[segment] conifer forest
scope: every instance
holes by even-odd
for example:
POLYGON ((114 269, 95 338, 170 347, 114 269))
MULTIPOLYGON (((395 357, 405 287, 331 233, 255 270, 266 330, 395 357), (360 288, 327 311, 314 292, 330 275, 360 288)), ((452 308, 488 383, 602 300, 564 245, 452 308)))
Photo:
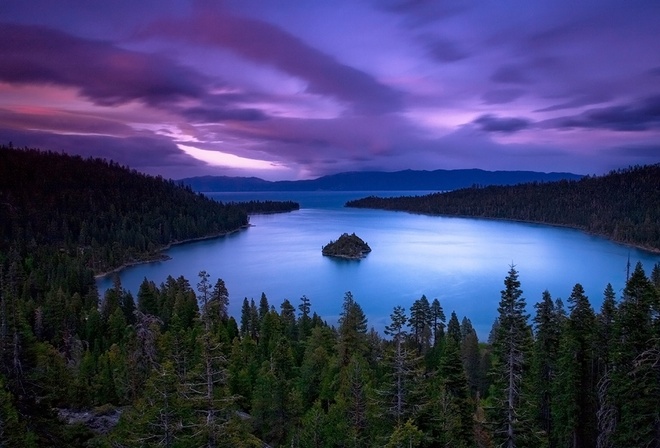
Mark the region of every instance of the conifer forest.
MULTIPOLYGON (((119 280, 101 296, 94 277, 128 264, 157 259, 162 249, 172 244, 232 232, 250 223, 248 213, 296 210, 296 203, 218 203, 172 181, 140 174, 111 162, 32 150, 0 147, 0 447, 296 447, 591 448, 660 448, 660 263, 647 272, 633 260, 623 291, 604 285, 601 309, 594 309, 579 282, 564 302, 546 291, 539 298, 526 295, 518 276, 526 260, 504 267, 496 319, 487 340, 479 340, 469 318, 443 308, 442 298, 425 297, 393 307, 384 333, 375 332, 352 292, 336 298, 340 321, 330 326, 306 296, 276 303, 263 294, 258 300, 234 297, 211 266, 192 279, 174 274, 159 285, 145 277, 135 296, 123 288, 119 280), (242 303, 240 315, 228 314, 229 303, 242 303)), ((647 222, 638 233, 620 225, 616 232, 647 247, 658 243, 657 201, 647 213, 628 220, 647 222)), ((607 203, 593 209, 610 210, 607 203)))

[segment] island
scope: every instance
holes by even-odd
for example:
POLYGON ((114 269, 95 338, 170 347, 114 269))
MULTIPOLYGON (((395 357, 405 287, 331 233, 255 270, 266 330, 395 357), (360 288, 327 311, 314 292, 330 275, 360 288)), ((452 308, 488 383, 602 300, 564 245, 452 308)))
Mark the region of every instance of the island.
POLYGON ((327 256, 350 259, 360 259, 365 257, 371 250, 368 244, 354 233, 351 234, 343 233, 337 241, 332 241, 322 248, 322 255, 327 256))

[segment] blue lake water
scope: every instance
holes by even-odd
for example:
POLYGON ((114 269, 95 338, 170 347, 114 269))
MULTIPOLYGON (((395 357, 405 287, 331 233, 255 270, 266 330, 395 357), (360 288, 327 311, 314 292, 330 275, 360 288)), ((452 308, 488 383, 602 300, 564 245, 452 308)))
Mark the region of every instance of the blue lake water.
MULTIPOLYGON (((289 213, 251 216, 251 228, 224 237, 176 246, 165 252, 172 260, 135 266, 124 270, 119 274, 123 287, 137 295, 139 285, 145 277, 159 284, 169 276, 186 276, 194 287, 199 271, 207 270, 213 283, 218 278, 225 280, 230 296, 230 312, 238 319, 244 296, 259 301, 262 291, 276 308, 286 298, 297 308, 301 295, 307 295, 314 311, 331 324, 336 323, 345 291, 350 291, 368 316, 370 326, 382 331, 394 306, 401 305, 407 308, 424 294, 431 300, 438 297, 448 318, 452 311, 471 320, 481 340, 485 340, 495 317, 504 279, 512 263, 516 265, 530 314, 546 288, 554 298, 560 297, 566 301, 575 283, 581 283, 597 312, 600 306, 604 289, 609 281, 619 295, 625 284, 627 260, 643 262, 647 275, 660 259, 659 255, 621 245, 579 231, 548 226, 492 220, 429 216, 387 211, 343 208, 347 200, 374 194, 381 196, 415 195, 427 192, 245 192, 241 193, 208 193, 210 197, 221 201, 266 200, 293 200, 301 203, 301 210, 289 213), (339 260, 321 256, 321 247, 345 232, 354 232, 371 246, 372 252, 361 261, 339 260)), ((112 278, 98 280, 100 294, 112 286, 112 278)))

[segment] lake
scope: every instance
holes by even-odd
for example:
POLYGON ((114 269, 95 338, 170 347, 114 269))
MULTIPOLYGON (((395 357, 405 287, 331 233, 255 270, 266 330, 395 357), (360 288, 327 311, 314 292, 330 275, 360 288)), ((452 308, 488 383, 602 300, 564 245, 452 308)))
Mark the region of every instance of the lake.
MULTIPOLYGON (((347 200, 372 195, 384 196, 419 195, 429 192, 245 192, 241 193, 208 193, 209 197, 223 201, 266 200, 293 200, 301 203, 301 209, 290 213, 250 216, 251 228, 220 238, 175 246, 165 252, 172 259, 127 268, 119 273, 123 287, 136 295, 140 284, 145 277, 159 284, 170 275, 177 277, 183 274, 195 288, 200 270, 207 270, 213 284, 218 277, 225 281, 230 295, 230 313, 239 320, 243 297, 254 298, 257 303, 263 291, 277 310, 284 299, 289 299, 296 308, 303 294, 310 299, 313 310, 330 324, 336 324, 345 292, 350 291, 366 313, 370 326, 382 331, 394 306, 401 305, 407 308, 424 294, 431 301, 438 297, 448 319, 454 310, 460 320, 467 315, 482 341, 486 339, 496 315, 504 280, 511 264, 515 264, 530 314, 534 313, 533 304, 540 300, 543 290, 549 290, 553 298, 562 298, 565 304, 575 283, 581 283, 595 310, 599 310, 604 289, 609 281, 619 295, 625 285, 627 261, 643 263, 647 275, 660 259, 659 255, 629 247, 575 230, 549 226, 492 220, 418 215, 401 212, 343 208, 347 200), (363 260, 341 260, 321 256, 321 247, 345 232, 357 234, 371 246, 372 252, 363 260)), ((98 280, 99 293, 103 294, 112 284, 111 277, 98 280)))

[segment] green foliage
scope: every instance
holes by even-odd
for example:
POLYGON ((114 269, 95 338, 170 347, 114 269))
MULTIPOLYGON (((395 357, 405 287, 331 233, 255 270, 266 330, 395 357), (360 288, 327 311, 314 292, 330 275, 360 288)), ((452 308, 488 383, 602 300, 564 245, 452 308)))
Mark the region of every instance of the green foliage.
POLYGON ((345 233, 340 236, 338 240, 330 242, 322 248, 322 255, 329 256, 352 259, 359 259, 364 257, 372 250, 367 243, 366 243, 354 233, 350 234, 345 233))
POLYGON ((142 174, 100 159, 89 159, 52 152, 42 152, 32 149, 16 149, 0 146, 0 178, 2 182, 0 190, 0 250, 6 250, 11 244, 19 243, 19 252, 26 253, 29 248, 37 246, 81 258, 86 266, 97 272, 109 271, 124 264, 160 257, 157 251, 172 243, 226 233, 235 230, 248 223, 247 213, 239 206, 219 203, 174 182, 142 174))
POLYGON ((602 177, 587 176, 578 181, 563 181, 544 183, 537 182, 508 186, 473 187, 423 196, 390 198, 369 197, 348 202, 348 207, 373 208, 406 211, 436 215, 449 215, 482 217, 544 223, 572 227, 608 237, 616 241, 653 249, 660 250, 660 189, 657 182, 660 177, 660 164, 632 167, 626 170, 613 171, 602 177))

